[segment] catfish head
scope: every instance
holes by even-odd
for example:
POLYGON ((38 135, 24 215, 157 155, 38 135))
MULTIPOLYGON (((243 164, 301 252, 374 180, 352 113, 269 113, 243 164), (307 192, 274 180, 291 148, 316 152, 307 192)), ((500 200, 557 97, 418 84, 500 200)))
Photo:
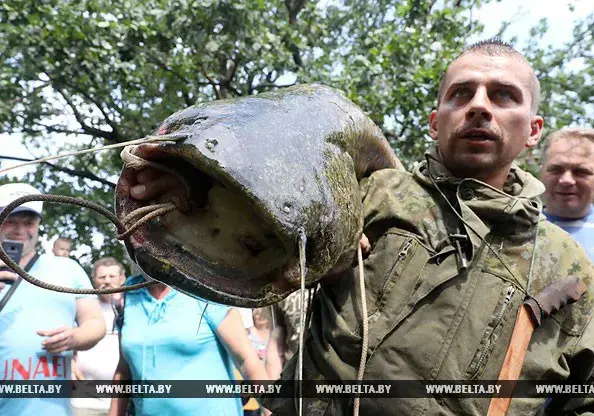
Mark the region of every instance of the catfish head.
MULTIPOLYGON (((190 295, 234 306, 259 307, 278 302, 300 286, 299 249, 300 238, 306 241, 306 285, 312 285, 324 276, 350 267, 362 232, 361 198, 357 181, 379 169, 400 167, 398 160, 379 129, 357 106, 333 89, 317 85, 302 85, 256 96, 206 103, 188 108, 168 117, 157 130, 157 135, 177 135, 181 140, 130 146, 123 150, 124 167, 116 191, 116 213, 120 219, 148 204, 129 197, 134 170, 150 166, 175 174, 184 183, 184 192, 168 198, 177 208, 145 223, 133 235, 136 248, 130 255, 149 276, 190 295)), ((168 202, 166 196, 152 202, 168 202)))

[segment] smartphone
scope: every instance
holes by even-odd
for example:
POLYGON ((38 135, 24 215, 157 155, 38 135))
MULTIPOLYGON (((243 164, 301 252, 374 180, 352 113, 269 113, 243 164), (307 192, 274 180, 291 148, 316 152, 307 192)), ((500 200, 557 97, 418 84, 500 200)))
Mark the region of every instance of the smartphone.
MULTIPOLYGON (((2 247, 3 249, 11 259, 17 263, 21 260, 23 249, 24 246, 22 242, 8 240, 2 241, 2 247)), ((5 265, 0 266, 0 270, 13 270, 5 265)), ((13 281, 5 281, 4 283, 10 284, 13 281)))

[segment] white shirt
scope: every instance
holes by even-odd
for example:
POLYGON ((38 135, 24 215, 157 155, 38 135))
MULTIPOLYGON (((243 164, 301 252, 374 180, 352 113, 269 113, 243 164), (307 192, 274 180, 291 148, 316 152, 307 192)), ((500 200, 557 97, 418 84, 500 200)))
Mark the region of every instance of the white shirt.
MULTIPOLYGON (((115 314, 111 304, 100 302, 106 326, 106 336, 101 340, 92 348, 86 351, 77 351, 77 366, 84 376, 85 380, 112 380, 119 360, 119 343, 117 330, 114 325, 115 314)), ((111 399, 107 398, 74 398, 70 401, 72 406, 78 408, 109 409, 111 399)))

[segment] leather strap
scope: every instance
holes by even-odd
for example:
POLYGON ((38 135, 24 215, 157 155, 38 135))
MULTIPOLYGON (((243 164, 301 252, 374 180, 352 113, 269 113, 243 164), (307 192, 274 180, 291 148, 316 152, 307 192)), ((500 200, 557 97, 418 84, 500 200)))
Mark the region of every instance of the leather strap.
MULTIPOLYGON (((11 287, 3 298, 0 302, 0 312, 1 312, 16 290, 19 285, 23 279, 19 276, 14 282, 11 287)), ((24 269, 27 273, 33 266, 40 256, 40 254, 36 252, 35 254, 27 264, 24 269)))

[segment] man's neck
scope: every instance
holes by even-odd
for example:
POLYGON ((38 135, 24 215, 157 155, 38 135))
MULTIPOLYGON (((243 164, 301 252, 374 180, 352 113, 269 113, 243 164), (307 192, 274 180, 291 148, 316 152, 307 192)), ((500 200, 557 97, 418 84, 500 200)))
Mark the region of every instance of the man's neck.
POLYGON ((164 284, 157 284, 148 287, 149 292, 152 296, 158 300, 160 300, 164 298, 170 291, 170 287, 164 284))
POLYGON ((497 189, 502 190, 507 180, 512 164, 499 169, 495 172, 486 172, 464 169, 464 167, 448 166, 443 162, 442 162, 447 170, 456 177, 460 179, 475 179, 485 183, 497 189))
POLYGON ((589 205, 586 211, 581 213, 570 215, 572 214, 568 215, 565 211, 563 214, 551 211, 550 208, 545 206, 544 211, 546 214, 567 220, 578 220, 584 218, 590 213, 591 209, 591 205, 589 205))

